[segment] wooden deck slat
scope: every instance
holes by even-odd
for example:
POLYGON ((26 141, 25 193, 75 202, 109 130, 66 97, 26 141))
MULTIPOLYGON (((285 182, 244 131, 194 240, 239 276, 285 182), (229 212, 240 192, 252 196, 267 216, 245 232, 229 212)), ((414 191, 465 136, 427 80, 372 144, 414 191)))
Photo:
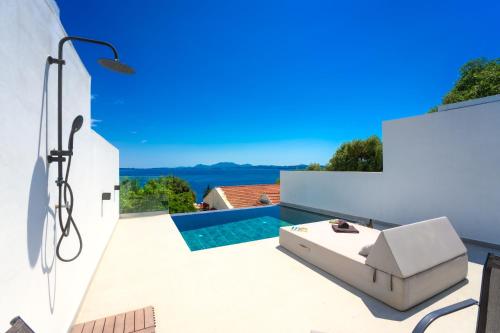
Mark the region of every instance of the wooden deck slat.
POLYGON ((83 328, 82 333, 92 333, 95 322, 96 321, 93 321, 85 323, 83 328))
POLYGON ((146 328, 139 331, 133 332, 136 333, 155 333, 155 327, 148 327, 150 328, 146 328))
POLYGON ((84 323, 77 324, 72 327, 71 333, 154 333, 156 330, 156 326, 154 312, 154 308, 150 306, 145 308, 140 309, 102 318, 84 323))
POLYGON ((153 327, 155 326, 154 313, 153 309, 150 305, 150 307, 146 307, 144 310, 144 314, 145 328, 153 327))
POLYGON ((73 327, 71 331, 71 333, 82 333, 84 325, 83 323, 79 324, 78 324, 74 326, 73 327))
POLYGON ((104 326, 105 322, 105 318, 102 318, 95 321, 94 326, 92 333, 102 333, 103 331, 104 326))
POLYGON ((145 327, 144 322, 145 324, 144 317, 144 309, 140 309, 135 311, 135 331, 138 331, 144 329, 145 327))
POLYGON ((116 316, 115 321, 114 333, 122 333, 124 332, 125 322, 125 314, 123 313, 116 316))
POLYGON ((135 320, 135 312, 133 311, 129 312, 127 312, 125 318, 125 328, 124 333, 129 333, 134 332, 135 328, 134 322, 135 320))
POLYGON ((110 316, 112 317, 107 317, 105 320, 105 324, 104 326, 103 333, 114 333, 114 328, 115 320, 116 316, 110 316))

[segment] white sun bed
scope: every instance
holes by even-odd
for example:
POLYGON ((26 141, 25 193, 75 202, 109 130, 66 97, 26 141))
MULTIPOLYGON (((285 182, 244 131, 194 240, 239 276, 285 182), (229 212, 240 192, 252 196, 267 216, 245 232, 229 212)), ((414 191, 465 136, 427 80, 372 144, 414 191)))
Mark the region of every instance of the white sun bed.
POLYGON ((281 246, 305 260, 371 296, 401 311, 405 311, 463 280, 467 274, 467 250, 447 218, 439 218, 380 231, 358 225, 354 226, 359 230, 359 234, 335 233, 328 221, 305 224, 306 232, 295 230, 290 227, 281 227, 279 241, 281 246), (373 244, 367 257, 358 254, 362 247, 373 244))

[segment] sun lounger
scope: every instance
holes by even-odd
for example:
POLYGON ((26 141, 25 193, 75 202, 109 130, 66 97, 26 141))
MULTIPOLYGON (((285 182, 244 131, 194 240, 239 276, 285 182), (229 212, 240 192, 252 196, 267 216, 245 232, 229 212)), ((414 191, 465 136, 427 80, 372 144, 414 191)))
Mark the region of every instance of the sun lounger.
POLYGON ((359 234, 337 233, 333 231, 330 223, 326 221, 307 224, 308 232, 298 232, 289 227, 281 227, 279 241, 281 246, 305 260, 371 296, 403 312, 461 281, 466 277, 468 264, 467 251, 459 237, 446 217, 439 218, 380 231, 358 225, 359 234), (361 248, 373 244, 366 257, 359 254, 361 248))

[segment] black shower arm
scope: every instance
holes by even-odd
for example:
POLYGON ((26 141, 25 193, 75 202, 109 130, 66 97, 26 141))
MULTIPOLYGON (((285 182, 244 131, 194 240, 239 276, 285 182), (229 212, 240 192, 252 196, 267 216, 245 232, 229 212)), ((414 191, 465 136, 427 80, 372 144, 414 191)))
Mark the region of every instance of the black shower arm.
POLYGON ((49 57, 49 62, 50 64, 55 63, 63 65, 64 64, 63 55, 63 47, 65 42, 74 40, 84 42, 96 44, 106 46, 110 48, 113 51, 114 55, 114 61, 118 61, 119 58, 118 53, 115 47, 111 44, 107 42, 88 38, 75 36, 68 36, 63 38, 59 41, 58 48, 58 59, 55 59, 51 57, 49 57))
POLYGON ((62 176, 63 172, 62 168, 62 164, 65 160, 64 156, 70 155, 70 152, 63 151, 62 140, 62 85, 63 75, 62 73, 65 62, 63 58, 63 50, 64 44, 68 41, 77 41, 90 43, 105 46, 109 48, 113 51, 115 61, 118 61, 119 57, 117 51, 113 45, 107 42, 83 37, 73 36, 66 36, 61 39, 58 44, 58 60, 50 56, 47 58, 49 64, 58 64, 58 143, 57 150, 52 150, 48 158, 48 162, 58 162, 58 176, 57 183, 58 185, 62 184, 63 177, 62 176))

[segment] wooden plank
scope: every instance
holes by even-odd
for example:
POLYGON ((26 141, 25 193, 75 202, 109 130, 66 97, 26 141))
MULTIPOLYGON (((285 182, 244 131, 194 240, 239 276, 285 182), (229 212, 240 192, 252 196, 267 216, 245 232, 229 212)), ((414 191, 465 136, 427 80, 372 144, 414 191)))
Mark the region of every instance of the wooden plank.
POLYGON ((102 333, 103 331, 104 326, 105 322, 105 318, 102 318, 95 321, 94 326, 92 333, 102 333))
POLYGON ((145 328, 144 323, 144 309, 140 309, 135 311, 135 331, 137 331, 141 330, 145 328))
POLYGON ((154 308, 150 306, 148 307, 129 312, 103 318, 97 320, 79 324, 72 326, 71 333, 151 333, 155 333, 155 323, 154 308))
POLYGON ((73 327, 71 331, 71 333, 82 333, 84 325, 85 324, 81 323, 79 324, 78 324, 74 326, 73 327))
POLYGON ((134 332, 135 333, 155 333, 155 327, 148 327, 150 328, 146 328, 142 330, 134 332))
POLYGON ((153 327, 155 326, 154 313, 153 307, 149 306, 144 309, 145 324, 145 328, 153 327))
POLYGON ((85 322, 82 332, 83 333, 92 333, 95 321, 85 322))
POLYGON ((125 314, 123 313, 118 315, 117 315, 115 319, 114 332, 115 333, 122 333, 124 332, 125 322, 125 314))
POLYGON ((134 332, 135 328, 134 323, 135 319, 135 315, 134 311, 129 311, 131 312, 127 312, 125 316, 125 326, 124 333, 129 333, 134 332))
POLYGON ((104 328, 103 329, 103 333, 115 333, 113 332, 114 330, 115 319, 116 317, 114 316, 110 316, 112 317, 107 317, 105 320, 104 328))

